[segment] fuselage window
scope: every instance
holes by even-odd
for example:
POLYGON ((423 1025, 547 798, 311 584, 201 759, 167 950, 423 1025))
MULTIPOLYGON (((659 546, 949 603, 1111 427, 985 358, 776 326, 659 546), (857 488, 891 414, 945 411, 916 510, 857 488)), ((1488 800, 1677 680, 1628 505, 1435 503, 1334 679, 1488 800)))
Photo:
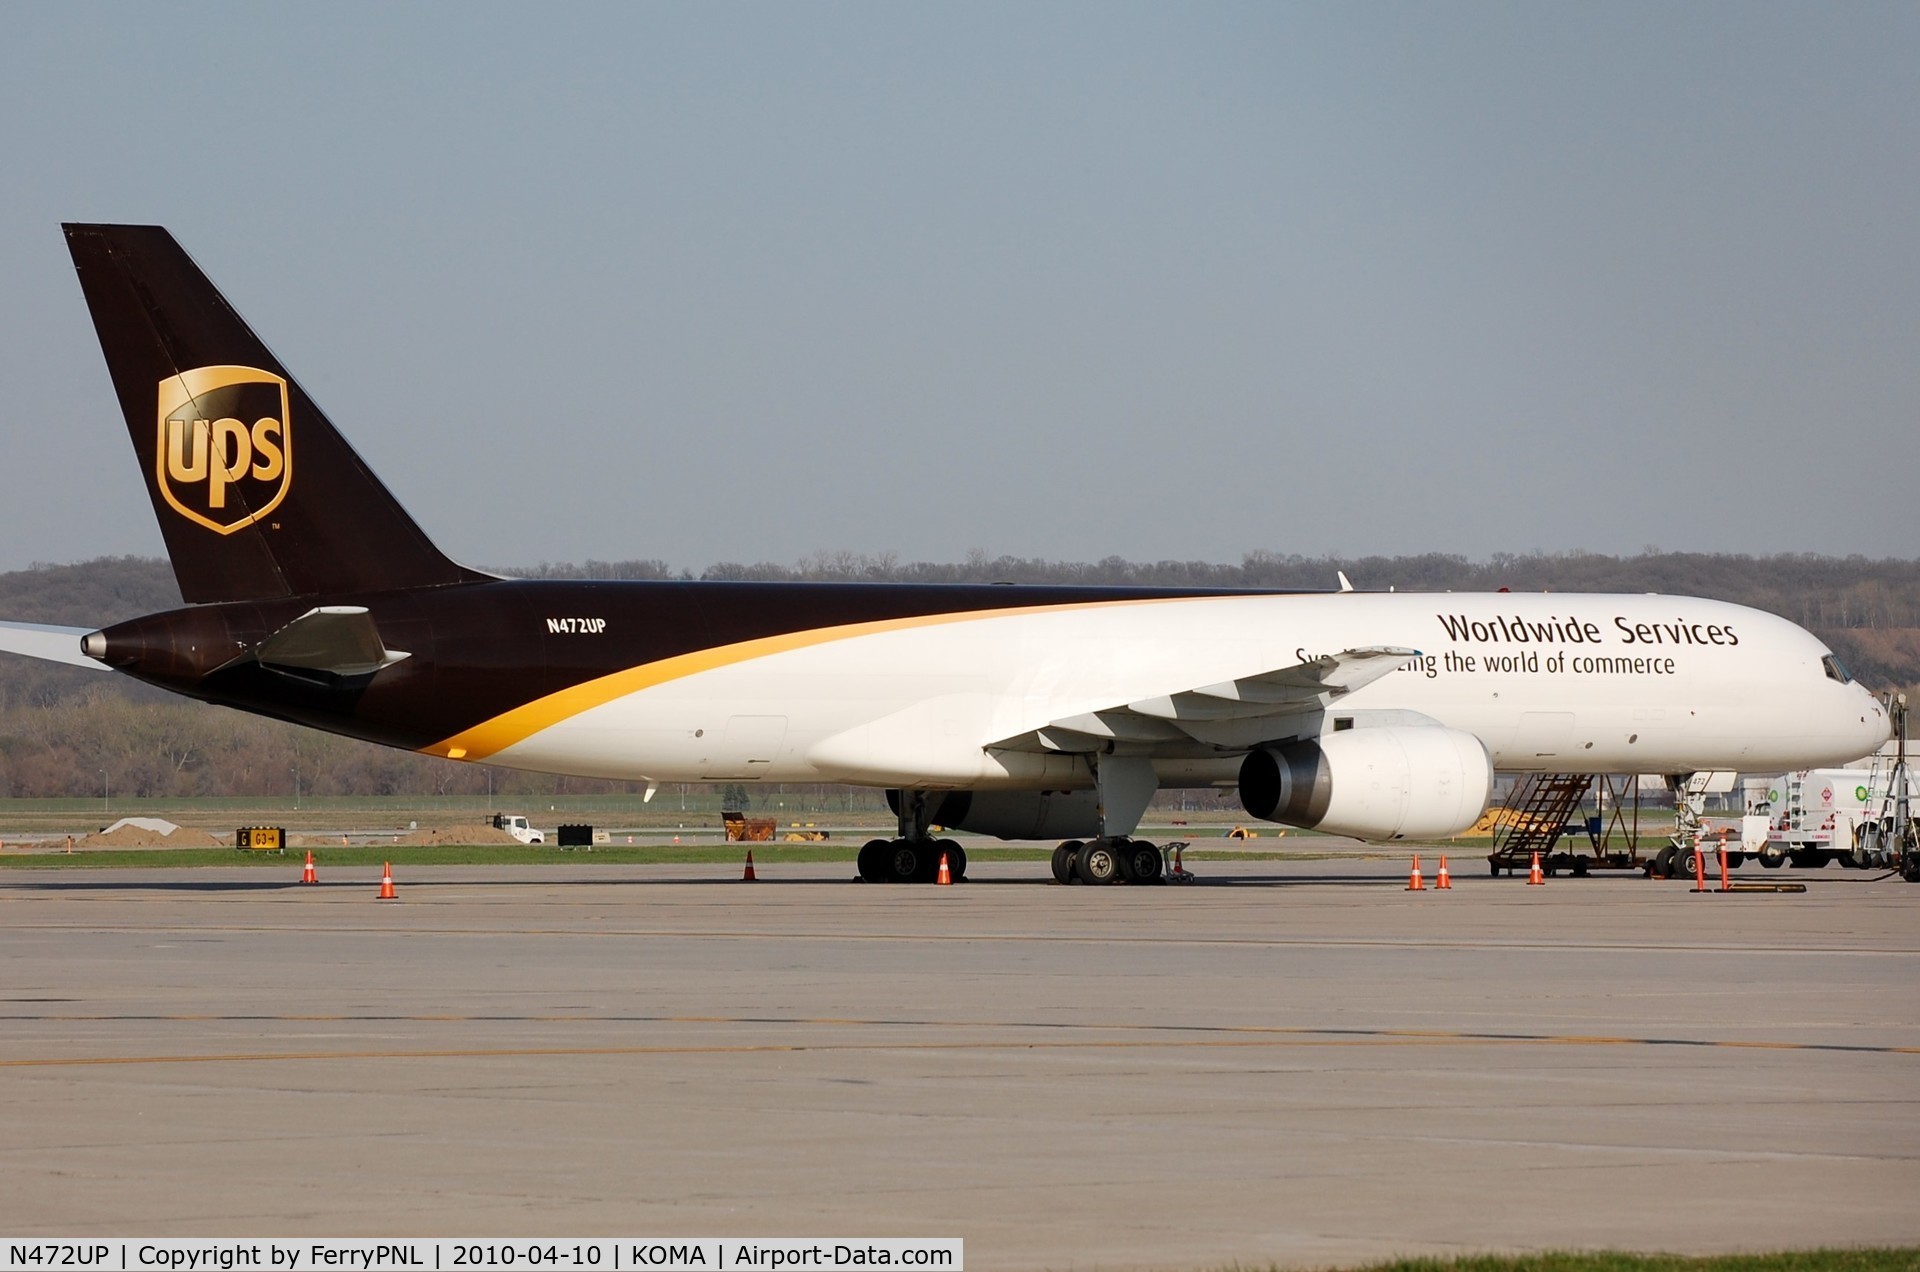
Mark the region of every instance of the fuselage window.
POLYGON ((1849 672, 1836 656, 1830 654, 1823 657, 1822 665, 1828 678, 1843 684, 1851 683, 1853 678, 1849 672))

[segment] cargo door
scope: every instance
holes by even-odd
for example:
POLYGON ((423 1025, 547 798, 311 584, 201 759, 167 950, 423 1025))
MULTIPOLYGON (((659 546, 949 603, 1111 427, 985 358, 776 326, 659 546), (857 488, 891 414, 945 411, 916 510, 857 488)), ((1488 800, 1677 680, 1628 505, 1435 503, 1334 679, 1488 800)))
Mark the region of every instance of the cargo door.
POLYGON ((704 779, 759 779, 768 771, 780 751, 788 725, 787 716, 740 715, 730 717, 704 763, 702 775, 704 779))
POLYGON ((1572 753, 1575 714, 1571 712, 1523 712, 1520 717, 1519 733, 1513 750, 1524 757, 1547 758, 1564 756, 1572 753))

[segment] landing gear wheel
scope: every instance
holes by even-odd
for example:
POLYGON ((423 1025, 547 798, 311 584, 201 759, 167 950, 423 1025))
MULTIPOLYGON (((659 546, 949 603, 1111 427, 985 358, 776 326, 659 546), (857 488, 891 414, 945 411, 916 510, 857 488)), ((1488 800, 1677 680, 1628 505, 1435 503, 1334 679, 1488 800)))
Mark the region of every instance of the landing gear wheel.
POLYGON ((890 845, 888 840, 876 839, 864 844, 857 856, 857 869, 861 881, 870 883, 885 882, 888 876, 888 852, 890 845))
POLYGON ((1145 841, 1129 840, 1121 849, 1125 872, 1130 882, 1142 884, 1154 884, 1162 882, 1164 867, 1164 858, 1159 848, 1145 841))
POLYGON ((1679 849, 1670 845, 1661 849, 1653 859, 1653 875, 1658 878, 1674 878, 1679 849))
MULTIPOLYGON (((939 852, 943 852, 947 855, 950 877, 955 883, 964 880, 967 864, 967 855, 964 849, 958 842, 949 839, 938 841, 937 848, 939 852)), ((936 852, 936 872, 938 856, 936 852)))
POLYGON ((896 840, 888 843, 887 876, 890 882, 907 883, 919 881, 927 875, 928 854, 925 850, 925 845, 908 840, 896 840))
POLYGON ((1068 841, 1056 847, 1052 854, 1051 865, 1052 873, 1056 882, 1063 885, 1070 885, 1078 882, 1077 869, 1077 857, 1083 846, 1079 841, 1068 841))
POLYGON ((1678 877, 1685 878, 1694 878, 1699 867, 1699 850, 1695 848, 1677 849, 1674 864, 1678 877))
POLYGON ((1077 856, 1076 871, 1081 881, 1088 884, 1110 884, 1118 881, 1120 869, 1118 855, 1112 841, 1096 840, 1083 845, 1077 856))

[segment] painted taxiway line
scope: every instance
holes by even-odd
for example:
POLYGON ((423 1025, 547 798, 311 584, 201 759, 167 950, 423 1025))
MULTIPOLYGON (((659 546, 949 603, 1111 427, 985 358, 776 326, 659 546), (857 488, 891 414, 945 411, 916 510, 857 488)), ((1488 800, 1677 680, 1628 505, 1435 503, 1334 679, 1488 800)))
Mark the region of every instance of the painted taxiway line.
POLYGON ((1904 959, 1920 957, 1920 947, 1867 949, 1842 946, 1799 946, 1750 943, 1732 944, 1691 941, 1581 942, 1424 938, 1182 937, 1146 933, 1096 934, 980 931, 948 932, 903 932, 790 931, 686 928, 525 928, 463 927, 349 928, 319 924, 173 925, 81 925, 50 923, 9 923, 8 933, 34 932, 203 937, 210 935, 339 935, 357 938, 373 936, 413 939, 499 937, 761 942, 792 941, 852 943, 974 944, 979 942, 1186 948, 1421 950, 1557 953, 1683 953, 1904 959))
POLYGON ((855 1028, 914 1027, 1229 1035, 1233 1036, 762 1043, 655 1044, 610 1046, 356 1049, 112 1056, 72 1056, 0 1059, 0 1068, 28 1068, 174 1064, 245 1063, 315 1060, 475 1059, 660 1055, 664 1056, 823 1052, 884 1052, 1373 1047, 1663 1047, 1882 1055, 1920 1055, 1920 1047, 1753 1039, 1702 1039, 1501 1032, 1242 1026, 1133 1026, 808 1018, 714 1017, 460 1016, 192 1016, 48 1017, 54 1021, 138 1020, 184 1022, 232 1021, 294 1023, 589 1023, 720 1024, 855 1028))

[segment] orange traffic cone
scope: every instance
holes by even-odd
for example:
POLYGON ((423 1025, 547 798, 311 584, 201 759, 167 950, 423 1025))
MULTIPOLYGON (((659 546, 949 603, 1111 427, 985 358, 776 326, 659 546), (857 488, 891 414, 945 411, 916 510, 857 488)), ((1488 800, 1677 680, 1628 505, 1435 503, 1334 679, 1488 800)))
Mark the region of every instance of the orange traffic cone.
POLYGON ((1418 853, 1413 856, 1409 882, 1406 890, 1412 891, 1425 890, 1418 853))
POLYGON ((755 871, 752 852, 749 848, 746 857, 742 881, 756 881, 755 871))
POLYGON ((1443 853, 1434 886, 1436 890, 1451 890, 1452 886, 1446 857, 1443 853))
POLYGON ((938 866, 936 884, 942 886, 950 886, 952 882, 947 852, 943 851, 940 856, 938 866))
POLYGON ((317 884, 317 875, 313 855, 310 849, 306 855, 305 863, 300 882, 304 884, 317 884))
POLYGON ((1529 876, 1527 882, 1529 886, 1544 885, 1545 881, 1540 862, 1540 853, 1536 850, 1532 855, 1529 876))
POLYGON ((391 873, 391 865, 388 861, 384 867, 383 878, 377 899, 398 899, 391 873))

